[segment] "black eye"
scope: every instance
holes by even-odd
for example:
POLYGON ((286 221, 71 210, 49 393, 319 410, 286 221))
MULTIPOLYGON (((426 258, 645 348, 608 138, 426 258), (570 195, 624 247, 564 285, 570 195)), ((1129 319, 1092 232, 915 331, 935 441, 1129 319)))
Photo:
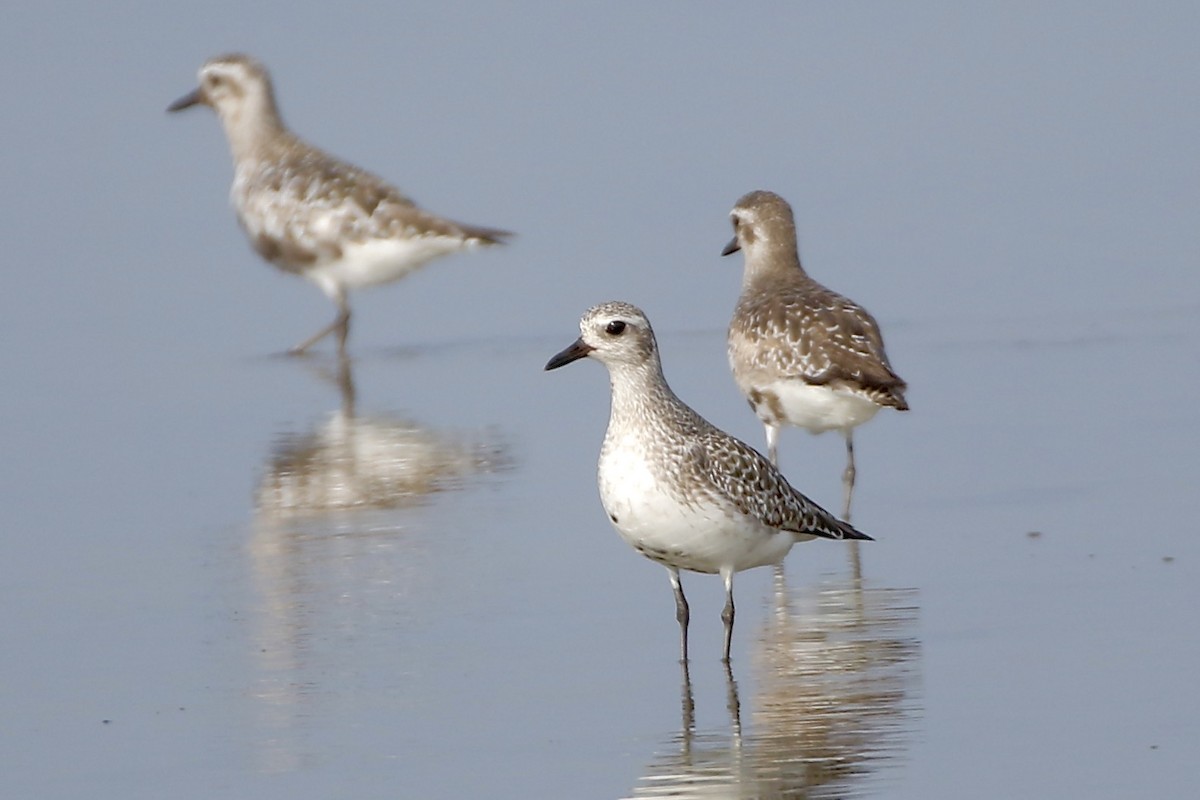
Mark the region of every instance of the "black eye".
POLYGON ((615 320, 608 323, 606 330, 608 334, 615 336, 621 335, 624 331, 626 327, 626 322, 619 320, 615 320))

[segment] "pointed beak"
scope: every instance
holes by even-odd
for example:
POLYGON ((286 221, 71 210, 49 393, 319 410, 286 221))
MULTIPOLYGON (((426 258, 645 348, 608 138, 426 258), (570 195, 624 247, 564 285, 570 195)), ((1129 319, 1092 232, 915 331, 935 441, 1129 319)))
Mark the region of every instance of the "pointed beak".
POLYGON ((588 345, 580 338, 565 349, 553 356, 547 363, 544 369, 547 371, 559 368, 587 356, 594 348, 588 345))
POLYGON ((722 256, 727 256, 740 250, 740 246, 737 238, 735 235, 728 244, 724 248, 721 253, 722 256))
POLYGON ((199 104, 205 103, 205 99, 200 89, 197 89, 171 103, 167 108, 167 112, 177 112, 199 104))

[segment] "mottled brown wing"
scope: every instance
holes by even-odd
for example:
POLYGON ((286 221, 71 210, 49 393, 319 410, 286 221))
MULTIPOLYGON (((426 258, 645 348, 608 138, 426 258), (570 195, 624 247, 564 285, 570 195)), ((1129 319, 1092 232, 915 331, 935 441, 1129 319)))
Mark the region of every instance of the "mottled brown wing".
POLYGON ((697 436, 686 456, 688 479, 715 498, 731 505, 738 512, 773 528, 794 533, 809 534, 832 539, 870 539, 848 524, 841 521, 793 488, 779 472, 756 451, 733 437, 714 429, 697 436))
POLYGON ((410 198, 372 174, 315 150, 298 149, 270 163, 264 163, 254 180, 256 191, 246 197, 247 216, 262 220, 262 230, 250 232, 259 249, 274 242, 289 243, 294 261, 312 260, 340 255, 340 243, 362 242, 377 238, 414 238, 424 236, 443 236, 478 241, 488 244, 501 242, 508 233, 500 230, 463 225, 436 216, 417 207, 410 198))
POLYGON ((878 324, 866 310, 849 299, 832 292, 804 288, 777 290, 744 310, 742 325, 731 331, 731 345, 756 369, 761 369, 776 378, 796 378, 815 385, 843 383, 877 394, 889 405, 907 409, 902 394, 907 385, 890 367, 878 324))

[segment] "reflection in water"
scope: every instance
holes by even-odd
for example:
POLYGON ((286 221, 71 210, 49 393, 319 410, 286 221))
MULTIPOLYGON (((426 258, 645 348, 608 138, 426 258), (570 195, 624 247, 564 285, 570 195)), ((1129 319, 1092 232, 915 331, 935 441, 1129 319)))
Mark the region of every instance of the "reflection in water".
POLYGON ((278 444, 257 491, 256 504, 259 514, 286 517, 344 510, 393 508, 419 504, 432 492, 457 487, 465 476, 481 471, 491 471, 506 465, 507 458, 502 447, 490 441, 462 441, 427 429, 408 421, 386 416, 361 417, 356 410, 356 397, 350 358, 340 358, 336 378, 343 404, 322 427, 302 435, 285 437, 278 444))
POLYGON ((306 740, 313 735, 311 719, 336 692, 372 691, 379 702, 387 689, 370 686, 375 677, 364 673, 361 664, 390 663, 390 680, 405 669, 406 654, 391 639, 384 645, 366 633, 378 629, 380 616, 404 615, 406 594, 420 591, 431 578, 423 543, 403 534, 412 517, 395 512, 427 502, 431 494, 460 488, 472 475, 506 468, 510 463, 504 447, 485 434, 473 441, 437 432, 391 416, 359 416, 350 360, 341 359, 333 379, 341 392, 341 408, 313 432, 282 439, 271 455, 256 493, 256 512, 248 553, 257 602, 250 644, 261 675, 254 693, 260 739, 255 755, 260 772, 293 772, 316 758, 321 748, 306 740), (386 655, 364 651, 373 647, 387 647, 386 655))
POLYGON ((682 679, 683 722, 680 734, 672 739, 670 753, 656 758, 632 795, 636 798, 841 798, 864 794, 867 777, 903 753, 912 734, 918 712, 915 687, 919 665, 919 642, 916 636, 917 611, 915 590, 873 588, 852 580, 826 583, 792 593, 778 580, 772 609, 753 657, 754 694, 748 699, 749 717, 744 730, 737 685, 732 672, 726 673, 726 701, 730 721, 727 729, 694 731, 694 702, 686 667, 682 679))

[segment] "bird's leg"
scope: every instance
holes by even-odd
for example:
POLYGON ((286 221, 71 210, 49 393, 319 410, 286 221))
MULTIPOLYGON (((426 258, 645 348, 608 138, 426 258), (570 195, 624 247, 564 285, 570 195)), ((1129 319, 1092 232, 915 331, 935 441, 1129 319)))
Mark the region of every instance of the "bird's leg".
POLYGON ((314 344, 333 332, 338 326, 339 322, 336 319, 334 322, 320 330, 315 334, 289 350, 289 354, 294 355, 302 355, 314 344))
POLYGON ((690 613, 687 601, 682 590, 678 569, 673 567, 667 567, 676 602, 676 618, 680 627, 681 663, 686 665, 688 661, 688 626, 690 618, 690 613))
POLYGON ((780 433, 780 426, 768 423, 764 423, 767 442, 768 458, 772 465, 778 468, 778 444, 780 433))
POLYGON ((338 349, 339 355, 345 355, 345 343, 348 335, 350 316, 350 309, 344 291, 339 291, 331 297, 338 308, 338 314, 332 322, 304 341, 292 348, 289 352, 293 355, 302 355, 313 345, 331 333, 337 332, 339 342, 338 349))
POLYGON ((722 569, 722 575, 726 590, 726 603, 722 612, 721 617, 724 624, 724 644, 722 661, 727 664, 730 662, 730 657, 732 634, 735 612, 732 589, 733 579, 733 569, 722 569))
MULTIPOLYGON (((764 426, 767 443, 768 458, 772 465, 779 468, 778 453, 778 445, 781 429, 780 424, 774 424, 764 421, 764 426)), ((782 560, 774 565, 774 576, 777 584, 782 584, 784 580, 784 565, 782 560)))
POLYGON ((846 522, 850 521, 852 499, 856 475, 852 434, 852 429, 846 431, 845 435, 847 455, 847 464, 843 474, 844 504, 842 519, 846 522))
POLYGON ((340 312, 334 322, 336 328, 338 340, 338 356, 344 358, 346 354, 346 344, 348 336, 351 313, 346 296, 344 292, 339 292, 336 301, 340 312))
MULTIPOLYGON (((764 422, 768 451, 768 458, 772 465, 778 468, 778 444, 781 428, 781 426, 764 422)), ((773 566, 775 580, 777 584, 781 584, 784 580, 784 565, 782 560, 773 566)))

